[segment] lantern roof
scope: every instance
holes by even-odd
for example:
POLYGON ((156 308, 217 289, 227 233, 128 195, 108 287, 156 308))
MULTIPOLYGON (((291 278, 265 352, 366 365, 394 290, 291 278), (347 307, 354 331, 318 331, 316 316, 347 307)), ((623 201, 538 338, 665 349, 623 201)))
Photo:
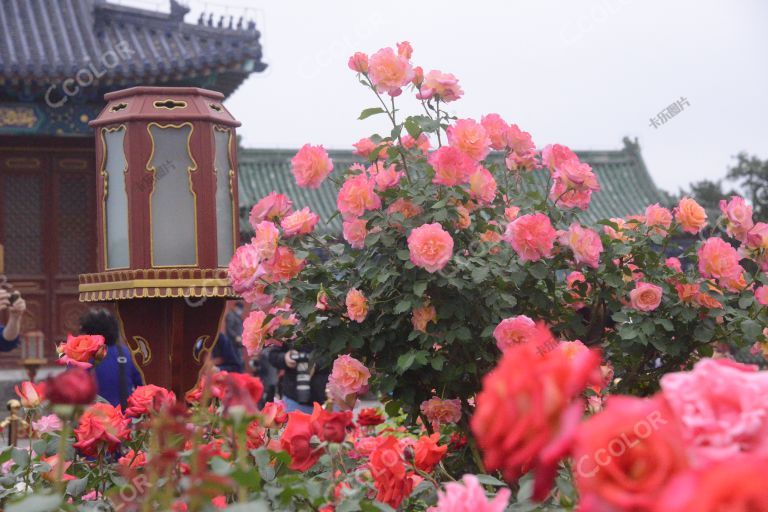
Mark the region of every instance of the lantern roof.
POLYGON ((107 104, 96 119, 88 124, 92 127, 96 127, 132 121, 207 121, 226 126, 237 127, 241 125, 229 112, 222 103, 224 95, 218 92, 194 87, 175 87, 173 88, 140 86, 105 94, 107 104))

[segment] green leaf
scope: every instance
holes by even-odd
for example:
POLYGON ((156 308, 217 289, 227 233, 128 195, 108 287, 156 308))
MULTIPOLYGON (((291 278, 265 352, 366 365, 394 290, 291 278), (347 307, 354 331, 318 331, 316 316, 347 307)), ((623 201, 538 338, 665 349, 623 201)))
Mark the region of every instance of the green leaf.
POLYGON ((411 301, 407 299, 401 301, 395 306, 394 311, 395 314, 400 314, 410 310, 411 308, 411 301))
POLYGON ((426 291, 426 290, 428 283, 425 281, 419 281, 414 283, 413 287, 413 291, 414 295, 421 297, 423 296, 426 291))
POLYGON ((66 490, 66 494, 75 497, 80 497, 85 491, 87 485, 88 479, 86 478, 82 478, 80 479, 71 480, 67 483, 66 490))
POLYGON ((371 107, 373 108, 368 108, 363 110, 359 116, 358 118, 359 120, 363 120, 371 116, 386 112, 385 111, 385 110, 379 107, 371 107))
POLYGON ((638 332, 634 328, 626 326, 626 325, 619 329, 619 334, 622 339, 626 340, 630 340, 635 338, 638 336, 638 332))
POLYGON ((541 280, 545 279, 549 275, 549 270, 544 263, 539 262, 534 264, 529 267, 529 273, 535 278, 541 280))
POLYGON ((418 123, 411 117, 410 117, 405 121, 404 125, 407 132, 412 138, 417 139, 422 132, 422 131, 418 123))
POLYGON ((757 322, 748 318, 741 323, 741 329, 748 341, 755 341, 762 333, 762 329, 761 325, 757 322))
POLYGON ((390 417, 395 417, 400 415, 401 409, 401 405, 399 401, 395 400, 390 400, 385 404, 384 409, 386 414, 390 417))
POLYGON ((474 283, 480 283, 485 280, 488 276, 489 272, 489 268, 486 266, 480 266, 482 267, 477 267, 472 271, 471 276, 474 283))
POLYGON ((408 370, 413 364, 415 360, 416 356, 416 352, 410 351, 399 356, 396 365, 398 370, 401 374, 408 370))
POLYGON ((52 512, 59 509, 61 502, 61 497, 54 495, 33 494, 21 501, 9 505, 5 508, 5 512, 52 512))
POLYGON ((715 331, 710 327, 704 324, 699 324, 694 330, 694 339, 701 342, 706 343, 710 341, 715 331))
POLYGON ((410 252, 406 249, 401 250, 397 251, 397 258, 403 261, 408 261, 410 258, 410 252))
POLYGON ((738 304, 740 309, 747 309, 753 304, 754 300, 754 296, 752 295, 743 295, 739 300, 738 304))
POLYGON ((26 468, 30 461, 29 454, 28 450, 17 448, 13 448, 11 455, 12 460, 21 468, 26 468))
POLYGON ((476 477, 480 484, 487 485, 498 487, 503 487, 507 485, 505 483, 492 476, 485 474, 477 474, 476 477))

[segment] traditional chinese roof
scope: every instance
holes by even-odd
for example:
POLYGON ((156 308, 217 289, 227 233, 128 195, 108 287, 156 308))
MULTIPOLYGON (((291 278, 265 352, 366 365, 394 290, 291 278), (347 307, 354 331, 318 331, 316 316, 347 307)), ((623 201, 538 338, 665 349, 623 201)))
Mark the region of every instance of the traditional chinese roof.
MULTIPOLYGON (((336 213, 337 186, 329 180, 325 180, 319 189, 307 189, 298 187, 290 170, 290 160, 297 150, 255 149, 240 149, 239 154, 239 201, 241 212, 241 231, 246 232, 250 231, 247 218, 250 207, 273 190, 288 195, 298 208, 309 207, 326 222, 325 230, 341 231, 341 220, 336 213)), ((653 181, 643 161, 638 144, 624 138, 624 148, 618 150, 596 151, 575 151, 581 160, 590 164, 597 175, 602 189, 593 194, 589 210, 580 215, 582 222, 589 223, 602 219, 642 213, 649 204, 662 202, 663 198, 653 181)), ((334 173, 360 160, 349 151, 328 151, 334 163, 334 173)), ((538 186, 545 189, 547 181, 547 172, 534 172, 538 186)), ((501 160, 502 156, 498 154, 490 157, 501 160)))
POLYGON ((253 22, 220 22, 214 27, 201 20, 196 24, 184 23, 184 17, 190 9, 172 0, 170 12, 165 13, 111 4, 104 0, 3 0, 0 4, 0 85, 5 85, 0 98, 18 90, 23 102, 54 85, 60 85, 69 78, 88 82, 88 72, 95 76, 97 86, 82 87, 84 94, 97 98, 107 91, 134 85, 196 85, 215 89, 227 95, 233 92, 251 72, 264 70, 260 35, 253 22))

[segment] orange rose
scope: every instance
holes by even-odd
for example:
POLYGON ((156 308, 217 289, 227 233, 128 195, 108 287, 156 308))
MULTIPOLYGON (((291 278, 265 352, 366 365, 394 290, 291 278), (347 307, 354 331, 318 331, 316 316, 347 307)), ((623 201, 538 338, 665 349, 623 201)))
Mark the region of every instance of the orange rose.
POLYGON ((174 404, 176 400, 175 394, 173 392, 158 386, 152 384, 137 387, 128 399, 127 402, 128 407, 125 412, 127 417, 137 417, 157 413, 160 409, 174 404))
POLYGON ((114 407, 107 403, 95 403, 81 417, 75 433, 77 440, 74 446, 87 456, 94 457, 102 450, 112 451, 118 448, 124 440, 129 439, 130 431, 128 427, 129 420, 124 417, 119 407, 114 407))
POLYGON ((673 414, 662 397, 648 399, 620 396, 613 396, 608 399, 605 409, 581 425, 574 447, 573 458, 576 485, 581 497, 580 512, 600 512, 608 510, 631 510, 640 512, 652 510, 664 486, 669 480, 688 467, 683 440, 673 414))
POLYGON ((675 219, 682 227, 684 231, 692 234, 696 234, 707 225, 707 215, 704 209, 694 200, 690 198, 684 197, 680 201, 675 211, 675 219))
POLYGON ((355 288, 351 288, 348 292, 346 296, 347 316, 352 320, 361 324, 364 321, 368 313, 368 302, 364 294, 355 288))
POLYGON ((655 310, 660 305, 663 294, 662 288, 656 285, 644 282, 638 282, 635 289, 630 292, 630 303, 631 307, 639 311, 648 312, 655 310))
POLYGON ((448 445, 439 446, 438 442, 440 438, 440 433, 436 433, 429 436, 424 436, 418 439, 414 447, 415 453, 414 464, 420 470, 428 473, 432 471, 436 465, 440 462, 447 452, 448 445))
POLYGON ((91 359, 99 359, 103 357, 105 349, 105 341, 103 336, 99 335, 90 335, 86 334, 78 336, 73 336, 69 334, 66 341, 62 343, 56 348, 60 356, 59 363, 80 367, 86 369, 92 367, 91 359))

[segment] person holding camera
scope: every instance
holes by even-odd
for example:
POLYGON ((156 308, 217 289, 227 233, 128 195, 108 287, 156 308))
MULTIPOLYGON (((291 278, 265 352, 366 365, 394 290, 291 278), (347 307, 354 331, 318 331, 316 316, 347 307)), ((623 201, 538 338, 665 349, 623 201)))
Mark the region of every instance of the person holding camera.
POLYGON ((325 389, 331 372, 323 369, 313 357, 312 346, 303 345, 295 348, 281 347, 269 351, 268 356, 269 363, 279 370, 285 370, 280 383, 280 392, 285 405, 286 412, 298 410, 310 414, 312 413, 314 401, 321 404, 326 400, 325 389))
POLYGON ((0 324, 0 352, 8 352, 18 347, 20 343, 21 324, 23 315, 26 310, 26 304, 19 292, 9 292, 8 290, 0 288, 0 313, 8 310, 8 319, 6 325, 0 324))

